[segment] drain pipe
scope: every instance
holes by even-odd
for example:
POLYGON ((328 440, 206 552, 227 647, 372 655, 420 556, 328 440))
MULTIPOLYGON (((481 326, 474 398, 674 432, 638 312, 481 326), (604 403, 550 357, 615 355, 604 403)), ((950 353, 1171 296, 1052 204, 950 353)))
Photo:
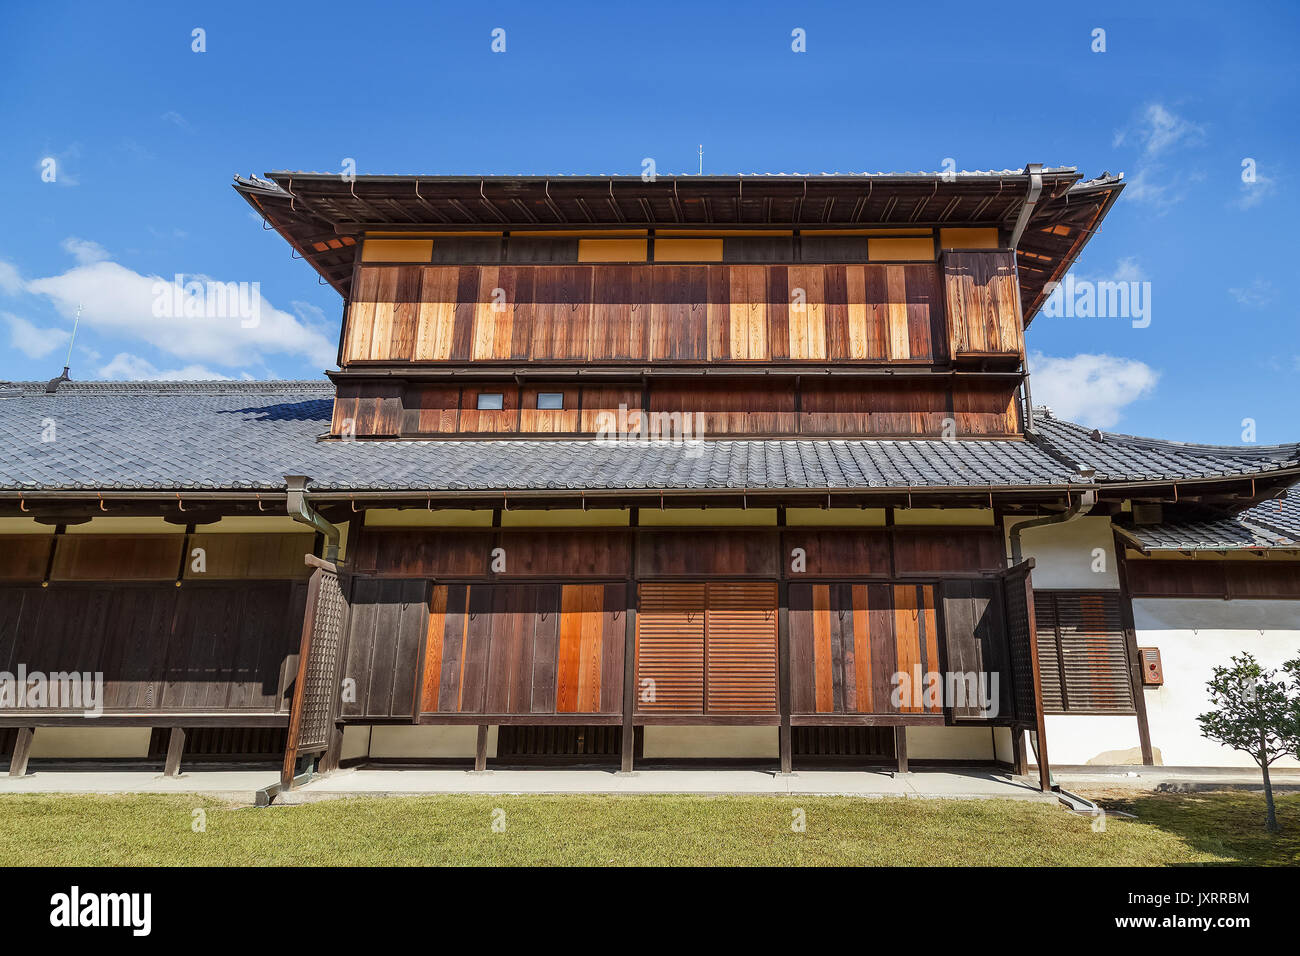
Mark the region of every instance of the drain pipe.
POLYGON ((306 496, 306 485, 311 479, 307 476, 297 475, 284 475, 287 488, 287 509, 290 516, 295 520, 310 526, 323 535, 326 540, 324 559, 331 564, 337 564, 340 538, 340 531, 337 526, 329 522, 308 503, 306 496))
MULTIPOLYGON (((1029 189, 1010 237, 1009 248, 1013 255, 1013 266, 1016 270, 1015 292, 1017 315, 1023 326, 1023 313, 1016 255, 1019 242, 1034 212, 1042 193, 1043 185, 1043 163, 1031 163, 1025 165, 1025 172, 1030 176, 1029 189)), ((1024 374, 1023 386, 1025 411, 1024 415, 1025 429, 1031 433, 1034 429, 1034 415, 1030 382, 1030 375, 1026 358, 1024 365, 1024 374)))
MULTIPOLYGON (((1021 536, 1024 529, 1066 523, 1087 515, 1095 505, 1097 493, 1095 489, 1089 489, 1081 492, 1077 500, 1071 497, 1069 506, 1063 514, 1044 516, 1019 522, 1013 526, 1010 535, 1013 567, 1019 565, 1023 559, 1021 536)), ((1095 469, 1081 469, 1078 476, 1085 481, 1091 481, 1095 475, 1095 469)))

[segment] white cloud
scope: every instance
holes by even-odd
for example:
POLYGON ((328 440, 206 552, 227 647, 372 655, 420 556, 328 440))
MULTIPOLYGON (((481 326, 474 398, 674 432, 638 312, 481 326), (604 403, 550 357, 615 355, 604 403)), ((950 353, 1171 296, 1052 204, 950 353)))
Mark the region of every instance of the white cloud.
MULTIPOLYGON (((79 304, 83 305, 82 325, 104 335, 125 336, 186 362, 206 363, 235 368, 266 365, 267 356, 280 355, 303 359, 322 368, 333 367, 337 344, 290 312, 274 308, 251 282, 243 290, 249 313, 229 307, 194 315, 177 313, 174 278, 142 274, 99 256, 103 251, 96 243, 70 239, 63 245, 79 259, 79 265, 61 274, 26 281, 25 291, 46 297, 60 313, 71 319, 79 304)), ((205 276, 190 275, 184 281, 208 282, 205 276)))
POLYGON ((6 312, 0 312, 0 316, 10 328, 10 345, 30 358, 35 359, 43 358, 67 343, 70 337, 70 331, 54 328, 42 328, 19 316, 6 312))
POLYGON ((1143 151, 1149 158, 1181 146, 1194 145, 1204 142, 1204 127, 1179 116, 1160 103, 1152 103, 1147 105, 1134 132, 1143 145, 1143 151))
POLYGON ((25 284, 16 268, 10 263, 0 260, 0 290, 9 295, 16 295, 23 290, 25 284))
POLYGON ((232 376, 219 373, 197 364, 191 364, 180 368, 161 370, 145 359, 125 352, 118 354, 98 371, 99 377, 109 379, 144 381, 190 381, 229 380, 232 376))
POLYGON ((1276 191, 1277 183, 1275 178, 1256 171, 1255 178, 1252 182, 1241 181, 1238 196, 1230 205, 1243 210, 1253 208, 1261 204, 1276 191))
POLYGON ((184 130, 190 130, 190 124, 182 115, 175 111, 168 111, 161 115, 162 120, 184 130))
POLYGON ((1205 142, 1205 127, 1180 116, 1163 104, 1154 102, 1144 108, 1130 127, 1115 133, 1112 143, 1115 148, 1133 141, 1139 148, 1139 166, 1128 179, 1124 195, 1129 200, 1147 204, 1163 210, 1185 199, 1187 183, 1202 180, 1202 174, 1186 170, 1185 165, 1174 172, 1167 172, 1164 161, 1170 155, 1205 142))
POLYGON ((1229 295, 1241 305, 1250 308, 1263 308, 1271 304, 1276 298, 1276 290, 1272 283, 1262 278, 1256 278, 1247 286, 1228 289, 1229 295))
POLYGON ((68 237, 61 242, 61 247, 83 265, 110 259, 109 253, 99 244, 93 241, 81 239, 77 237, 68 237))
POLYGON ((1034 403, 1050 406, 1055 415, 1093 427, 1108 428, 1117 423, 1125 406, 1151 393, 1159 379, 1159 373, 1140 361, 1102 354, 1080 354, 1069 357, 1055 357, 1033 352, 1030 357, 1034 403))

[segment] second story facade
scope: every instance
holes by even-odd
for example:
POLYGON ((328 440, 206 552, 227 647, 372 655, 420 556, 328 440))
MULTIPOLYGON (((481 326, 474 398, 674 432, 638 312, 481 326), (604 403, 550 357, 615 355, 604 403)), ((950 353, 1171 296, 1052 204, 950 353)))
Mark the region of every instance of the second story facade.
POLYGON ((332 437, 343 439, 644 436, 739 437, 1017 438, 1024 432, 1025 326, 1112 204, 1122 184, 1110 176, 1084 183, 1073 169, 1028 168, 997 173, 791 177, 676 177, 647 182, 637 177, 481 178, 361 177, 352 182, 321 174, 277 173, 269 180, 240 180, 240 190, 345 298, 332 437))

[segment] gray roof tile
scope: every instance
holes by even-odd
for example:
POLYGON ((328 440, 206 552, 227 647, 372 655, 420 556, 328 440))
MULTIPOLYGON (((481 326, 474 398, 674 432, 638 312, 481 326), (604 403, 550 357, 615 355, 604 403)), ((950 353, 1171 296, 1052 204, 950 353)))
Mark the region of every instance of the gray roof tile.
POLYGON ((1108 435, 1096 443, 1082 427, 1055 419, 1040 418, 1040 440, 710 440, 691 446, 644 443, 610 445, 571 440, 367 441, 319 441, 330 427, 333 387, 329 382, 231 383, 74 383, 48 396, 41 385, 25 384, 0 389, 0 490, 272 490, 284 488, 284 474, 310 474, 313 490, 507 491, 583 489, 850 489, 916 487, 1057 487, 1079 480, 1069 462, 1094 465, 1104 481, 1258 473, 1297 463, 1300 449, 1221 449, 1108 435))

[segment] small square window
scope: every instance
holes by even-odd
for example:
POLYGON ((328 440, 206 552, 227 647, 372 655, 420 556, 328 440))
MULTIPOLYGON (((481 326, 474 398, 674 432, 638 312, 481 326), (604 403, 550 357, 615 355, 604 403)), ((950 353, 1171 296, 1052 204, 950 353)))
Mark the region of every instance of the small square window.
POLYGON ((503 410, 503 393, 489 393, 483 392, 478 394, 477 399, 477 410, 503 410))
POLYGON ((564 406, 563 401, 563 392, 540 392, 537 397, 537 408, 540 410, 562 410, 564 406))

